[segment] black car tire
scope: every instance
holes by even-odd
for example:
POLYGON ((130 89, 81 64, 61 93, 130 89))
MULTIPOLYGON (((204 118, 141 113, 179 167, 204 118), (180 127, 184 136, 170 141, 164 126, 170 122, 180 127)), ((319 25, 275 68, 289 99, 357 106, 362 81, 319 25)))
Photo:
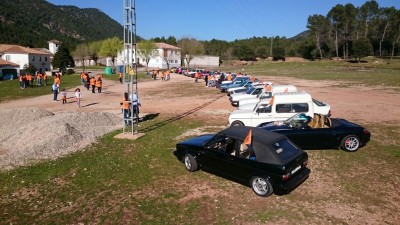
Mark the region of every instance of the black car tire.
POLYGON ((253 176, 250 182, 251 187, 254 193, 262 197, 266 197, 272 194, 273 193, 273 189, 272 185, 269 181, 268 179, 256 176, 254 178, 253 176))
POLYGON ((193 172, 197 170, 198 168, 198 164, 196 160, 193 156, 194 155, 189 154, 185 154, 183 158, 183 161, 187 170, 191 172, 193 172))
POLYGON ((237 121, 237 120, 233 122, 232 121, 231 127, 236 126, 244 126, 244 125, 241 121, 237 121))
POLYGON ((360 140, 357 136, 353 135, 349 135, 345 137, 342 140, 341 144, 341 148, 346 151, 353 152, 357 151, 359 149, 360 145, 360 140))

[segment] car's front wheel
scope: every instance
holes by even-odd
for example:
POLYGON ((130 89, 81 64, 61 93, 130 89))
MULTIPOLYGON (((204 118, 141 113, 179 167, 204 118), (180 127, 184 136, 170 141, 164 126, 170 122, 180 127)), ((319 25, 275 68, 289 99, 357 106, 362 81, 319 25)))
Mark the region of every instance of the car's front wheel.
POLYGON ((236 126, 244 126, 244 125, 241 121, 237 121, 237 120, 233 122, 232 121, 231 127, 236 126))
POLYGON ((193 172, 197 170, 198 168, 198 164, 196 160, 193 156, 194 155, 192 155, 188 153, 189 154, 185 154, 183 158, 183 161, 187 170, 191 172, 193 172))
POLYGON ((251 182, 251 187, 255 194, 262 197, 266 197, 272 194, 273 193, 273 189, 271 184, 267 179, 260 177, 256 176, 252 178, 250 184, 251 182))
POLYGON ((352 152, 357 151, 360 146, 360 141, 358 137, 354 135, 349 135, 345 137, 342 140, 341 144, 341 148, 346 151, 352 152))

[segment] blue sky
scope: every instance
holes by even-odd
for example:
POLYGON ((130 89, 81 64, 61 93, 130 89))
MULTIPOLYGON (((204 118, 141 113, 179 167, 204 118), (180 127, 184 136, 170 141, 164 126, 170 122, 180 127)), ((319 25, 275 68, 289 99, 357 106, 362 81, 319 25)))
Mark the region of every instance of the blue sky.
MULTIPOLYGON (((307 20, 308 16, 315 14, 320 14, 326 16, 330 9, 337 4, 343 4, 351 3, 357 7, 367 2, 364 0, 254 0, 136 0, 136 11, 137 35, 146 39, 163 36, 167 38, 169 35, 174 36, 178 39, 185 37, 191 37, 201 40, 208 40, 215 39, 231 41, 238 39, 244 39, 253 37, 274 36, 278 36, 290 38, 301 32, 306 30, 307 20)), ((97 8, 99 9, 121 24, 123 23, 123 4, 124 0, 47 0, 54 5, 73 5, 82 8, 97 8)), ((389 7, 394 6, 396 9, 400 9, 400 0, 378 0, 379 7, 389 7)))

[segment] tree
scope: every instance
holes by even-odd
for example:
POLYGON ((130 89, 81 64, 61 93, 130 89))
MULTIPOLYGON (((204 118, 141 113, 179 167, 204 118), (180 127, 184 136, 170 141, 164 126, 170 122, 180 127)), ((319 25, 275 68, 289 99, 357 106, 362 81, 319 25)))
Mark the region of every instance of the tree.
POLYGON ((73 53, 74 58, 75 58, 81 61, 82 62, 83 70, 84 72, 85 70, 85 64, 84 60, 88 57, 89 53, 89 47, 87 43, 82 43, 84 44, 77 45, 73 53))
POLYGON ((285 49, 281 47, 278 46, 278 47, 273 48, 273 61, 276 61, 281 60, 285 61, 285 49))
POLYGON ((361 28, 363 28, 364 32, 364 33, 363 37, 366 38, 368 37, 369 28, 376 18, 378 14, 379 10, 379 8, 378 4, 375 0, 371 0, 366 2, 360 7, 359 12, 359 18, 361 21, 361 28))
POLYGON ((95 65, 97 65, 97 61, 99 58, 99 53, 101 45, 101 42, 99 41, 95 41, 97 42, 93 42, 89 43, 88 47, 89 55, 89 60, 93 60, 95 63, 95 65))
POLYGON ((137 52, 140 57, 145 60, 146 64, 146 69, 148 69, 148 65, 151 58, 158 55, 158 50, 157 52, 156 46, 154 42, 150 40, 144 40, 140 42, 139 42, 137 46, 137 52))
POLYGON ((112 37, 114 38, 109 38, 102 41, 100 49, 99 55, 106 57, 111 57, 111 59, 114 67, 115 58, 117 57, 118 52, 120 52, 123 48, 123 41, 117 37, 112 37))
POLYGON ((353 55, 358 62, 360 62, 361 58, 368 56, 373 53, 373 49, 372 45, 368 39, 364 38, 363 39, 359 39, 354 41, 352 46, 353 54, 353 55))
POLYGON ((315 41, 317 49, 319 54, 319 58, 322 59, 323 57, 321 47, 321 42, 326 42, 327 39, 329 35, 329 19, 321 15, 316 15, 316 14, 308 17, 308 21, 307 28, 310 29, 311 35, 315 37, 315 41))
POLYGON ((177 45, 177 41, 175 37, 173 36, 169 36, 166 41, 166 43, 171 45, 176 46, 177 45))
POLYGON ((75 66, 73 58, 70 53, 70 51, 65 47, 60 47, 54 56, 53 62, 53 66, 56 68, 59 68, 60 71, 64 71, 66 67, 71 66, 69 67, 73 67, 75 66))
POLYGON ((190 61, 196 56, 202 55, 205 52, 203 44, 197 40, 193 38, 184 37, 178 41, 178 47, 181 48, 181 51, 183 59, 186 61, 187 65, 187 67, 190 67, 190 61))
POLYGON ((257 48, 256 46, 255 53, 256 57, 259 57, 264 59, 268 57, 268 50, 267 46, 258 46, 257 48))
POLYGON ((335 45, 336 59, 339 60, 339 37, 340 33, 339 33, 341 30, 343 25, 342 23, 345 12, 344 6, 339 4, 337 5, 329 11, 328 16, 329 19, 334 29, 335 41, 335 45))
POLYGON ((234 55, 240 60, 256 60, 255 54, 252 48, 247 44, 240 44, 234 47, 234 55))

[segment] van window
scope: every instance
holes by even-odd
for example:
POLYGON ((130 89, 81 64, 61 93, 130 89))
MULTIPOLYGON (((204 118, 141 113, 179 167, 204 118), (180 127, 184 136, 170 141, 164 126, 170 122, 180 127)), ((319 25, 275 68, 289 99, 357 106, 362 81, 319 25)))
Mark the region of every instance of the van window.
POLYGON ((307 103, 294 103, 290 104, 277 104, 276 107, 276 112, 279 113, 291 113, 308 112, 309 110, 309 108, 307 103))
POLYGON ((271 113, 271 105, 260 105, 257 109, 257 113, 271 113))

